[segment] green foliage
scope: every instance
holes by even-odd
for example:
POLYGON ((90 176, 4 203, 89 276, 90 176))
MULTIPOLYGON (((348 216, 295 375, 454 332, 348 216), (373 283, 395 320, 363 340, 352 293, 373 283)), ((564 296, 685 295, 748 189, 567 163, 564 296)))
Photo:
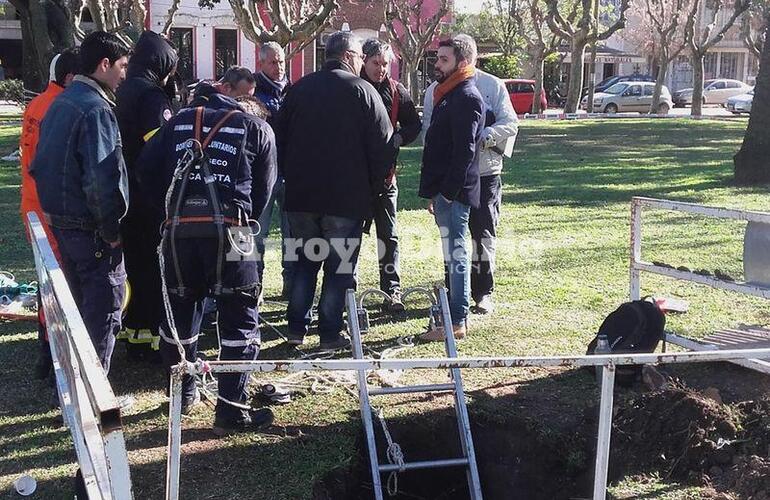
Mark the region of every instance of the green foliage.
POLYGON ((0 100, 9 101, 13 102, 23 108, 25 105, 23 81, 15 79, 6 79, 1 81, 0 82, 0 100))
POLYGON ((521 60, 519 55, 512 55, 508 56, 502 55, 490 57, 484 60, 481 64, 483 70, 500 78, 514 78, 519 76, 521 72, 521 60))

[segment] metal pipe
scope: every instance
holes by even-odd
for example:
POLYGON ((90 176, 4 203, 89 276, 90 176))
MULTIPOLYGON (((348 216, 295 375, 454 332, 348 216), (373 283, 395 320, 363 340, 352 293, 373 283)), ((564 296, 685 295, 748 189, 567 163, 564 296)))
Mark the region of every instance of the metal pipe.
POLYGON ((454 384, 446 383, 448 384, 438 384, 420 385, 400 387, 391 387, 375 388, 370 390, 369 392, 370 396, 400 394, 415 393, 438 392, 452 391, 455 387, 454 384))
POLYGON ((690 213, 712 218, 728 219, 766 223, 770 224, 770 213, 764 212, 705 206, 692 203, 664 200, 638 196, 632 198, 633 203, 638 203, 646 207, 690 213))
POLYGON ((612 416, 614 395, 615 367, 612 365, 602 367, 602 379, 600 409, 598 432, 595 474, 593 496, 593 500, 606 500, 606 495, 612 424, 612 416))
MULTIPOLYGON (((469 418, 466 405, 461 374, 459 367, 450 369, 454 385, 455 410, 459 429, 460 440, 466 456, 468 466, 466 470, 470 496, 471 500, 482 500, 483 496, 481 491, 479 475, 476 460, 469 418)), ((457 352, 447 292, 446 287, 438 286, 436 291, 442 315, 442 322, 444 326, 445 342, 447 353, 450 358, 457 358, 457 352)))
POLYGON ((429 288, 418 286, 408 288, 403 292, 402 297, 402 301, 406 302, 409 297, 414 294, 424 294, 430 301, 432 305, 436 305, 436 298, 429 288))
POLYGON ((391 297, 386 293, 379 289, 371 288, 364 291, 361 295, 359 301, 359 307, 362 308, 364 307, 365 301, 366 298, 371 295, 379 295, 385 300, 389 302, 391 301, 391 297))
POLYGON ((720 289, 741 293, 766 299, 770 299, 770 288, 756 285, 751 285, 746 283, 726 281, 715 277, 680 270, 644 262, 636 262, 632 267, 632 273, 642 271, 648 272, 676 279, 698 283, 720 289))
POLYGON ((168 440, 167 470, 166 475, 166 500, 178 500, 179 496, 179 487, 181 452, 181 416, 182 394, 182 379, 185 369, 184 360, 177 365, 172 367, 170 379, 169 425, 168 440))
POLYGON ((427 358, 351 359, 313 360, 221 361, 212 361, 205 364, 214 373, 235 373, 251 371, 261 372, 284 371, 288 372, 329 370, 334 371, 367 370, 445 369, 455 368, 468 369, 492 368, 604 366, 611 363, 616 365, 671 364, 770 358, 770 348, 757 349, 729 350, 673 353, 619 354, 580 356, 518 357, 427 358))
POLYGON ((640 202, 637 198, 633 198, 631 206, 631 233, 630 274, 630 300, 639 300, 641 296, 640 271, 636 266, 641 257, 642 232, 641 234, 642 212, 640 202))
MULTIPOLYGON (((406 470, 412 470, 436 468, 441 468, 459 466, 467 466, 468 460, 464 458, 459 459, 449 459, 429 461, 424 461, 405 463, 403 469, 406 470)), ((400 466, 393 464, 386 464, 379 467, 379 472, 384 473, 398 471, 402 470, 400 466)))
MULTIPOLYGON (((377 450, 372 419, 372 412, 369 399, 367 381, 366 368, 359 368, 357 372, 357 385, 360 409, 366 437, 374 494, 376 500, 383 500, 382 487, 378 464, 377 450)), ((356 299, 354 290, 348 289, 346 293, 346 298, 348 317, 348 326, 350 335, 353 355, 356 360, 364 360, 359 323, 358 319, 356 299)))

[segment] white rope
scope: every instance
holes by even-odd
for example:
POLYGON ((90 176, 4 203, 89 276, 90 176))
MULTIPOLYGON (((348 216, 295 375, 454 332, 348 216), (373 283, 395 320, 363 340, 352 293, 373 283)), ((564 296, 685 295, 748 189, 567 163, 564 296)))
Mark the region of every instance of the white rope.
MULTIPOLYGON (((211 400, 218 400, 237 408, 250 411, 250 406, 229 400, 209 390, 205 380, 198 374, 200 370, 190 368, 191 363, 187 361, 184 348, 176 327, 171 306, 165 272, 165 262, 163 250, 165 246, 168 231, 161 231, 161 241, 158 247, 159 264, 160 270, 163 300, 166 317, 173 340, 177 347, 180 358, 180 363, 184 364, 186 373, 193 376, 199 389, 211 400)), ((192 148, 193 143, 201 144, 196 141, 192 141, 182 158, 178 162, 170 185, 166 193, 165 202, 167 220, 169 216, 168 210, 175 185, 189 165, 195 158, 192 148)), ((203 360, 199 359, 196 365, 202 364, 203 360)), ((217 335, 219 335, 217 322, 217 335)))
MULTIPOLYGON (((387 482, 387 491, 390 497, 398 494, 398 473, 405 472, 405 464, 404 455, 399 444, 394 442, 388 428, 382 409, 380 409, 376 414, 380 423, 388 445, 385 453, 390 464, 399 466, 398 471, 393 471, 389 474, 387 482)), ((370 407, 371 412, 375 414, 375 409, 370 407)))

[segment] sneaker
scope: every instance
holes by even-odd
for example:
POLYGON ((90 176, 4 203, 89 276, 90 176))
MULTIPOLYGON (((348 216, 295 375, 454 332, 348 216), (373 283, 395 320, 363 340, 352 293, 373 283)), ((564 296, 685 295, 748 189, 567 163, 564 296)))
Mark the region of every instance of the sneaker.
POLYGON ((475 312, 483 315, 488 314, 493 312, 494 308, 494 304, 491 295, 485 295, 476 302, 475 308, 475 312))
POLYGON ((286 342, 290 345, 299 346, 304 344, 305 335, 303 334, 289 332, 286 336, 286 342))
POLYGON ((196 387, 193 395, 189 397, 185 397, 182 402, 181 409, 181 415, 188 415, 192 412, 193 408, 201 402, 201 398, 199 390, 196 387))
POLYGON ((331 352, 347 348, 351 346, 350 339, 343 335, 339 335, 339 338, 333 341, 325 342, 322 341, 320 344, 320 350, 326 352, 331 352))
POLYGON ((394 289, 390 295, 390 301, 385 303, 387 311, 394 313, 399 313, 405 311, 405 306, 402 301, 402 293, 400 289, 394 289))
MULTIPOLYGON (((423 334, 418 337, 419 340, 427 342, 437 342, 445 340, 445 334, 444 327, 437 327, 423 334)), ((453 325, 453 332, 456 340, 462 340, 465 336, 467 332, 467 327, 464 325, 453 325)))
POLYGON ((217 437, 223 437, 236 432, 252 432, 261 430, 271 425, 274 419, 274 415, 271 409, 267 408, 260 408, 260 409, 241 412, 241 416, 236 419, 228 419, 217 416, 216 415, 212 431, 217 437))

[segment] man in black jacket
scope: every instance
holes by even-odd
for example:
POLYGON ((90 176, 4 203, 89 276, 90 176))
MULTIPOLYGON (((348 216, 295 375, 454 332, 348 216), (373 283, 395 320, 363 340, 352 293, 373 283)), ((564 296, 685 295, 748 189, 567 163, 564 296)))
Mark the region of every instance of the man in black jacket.
POLYGON ((158 330, 162 316, 162 304, 160 292, 160 278, 156 251, 159 240, 158 229, 147 224, 149 214, 147 202, 142 198, 136 175, 137 160, 144 145, 161 126, 173 116, 173 104, 164 88, 175 70, 178 60, 176 52, 168 42, 155 32, 145 30, 139 39, 129 63, 127 79, 120 87, 117 93, 117 105, 115 110, 123 142, 123 151, 129 178, 129 210, 121 225, 126 269, 131 290, 130 299, 123 321, 124 330, 120 335, 127 340, 128 354, 134 359, 144 358, 159 349, 158 330))
POLYGON ((319 306, 318 328, 322 350, 335 350, 349 346, 349 340, 341 334, 346 289, 355 287, 353 274, 357 259, 364 222, 372 217, 373 198, 384 191, 384 180, 393 162, 393 148, 388 142, 393 131, 384 105, 372 86, 359 77, 362 65, 361 43, 351 32, 337 32, 330 36, 326 45, 326 64, 323 69, 298 80, 287 94, 278 120, 279 162, 285 179, 286 204, 291 230, 293 248, 287 248, 287 258, 298 256, 288 310, 289 342, 298 345, 302 344, 309 327, 317 275, 323 262, 324 276, 319 306))
MULTIPOLYGON (((378 39, 372 38, 363 43, 364 67, 361 73, 362 78, 373 85, 382 99, 394 130, 392 143, 395 148, 410 144, 418 137, 422 124, 410 95, 403 85, 389 77, 391 62, 393 58, 391 47, 378 39)), ((404 305, 401 299, 401 286, 399 270, 398 236, 396 226, 396 220, 398 189, 396 179, 396 166, 394 161, 384 185, 386 190, 375 199, 374 216, 378 241, 377 247, 379 263, 380 289, 391 297, 386 306, 391 312, 400 312, 404 310, 404 305)))
MULTIPOLYGON (((147 224, 157 228, 164 219, 164 273, 175 325, 188 362, 197 358, 197 341, 203 315, 203 301, 206 296, 216 297, 219 314, 220 358, 224 360, 255 360, 260 344, 257 299, 259 288, 255 257, 242 258, 253 246, 252 230, 246 222, 262 211, 268 200, 276 174, 275 144, 272 129, 265 121, 249 114, 234 100, 220 93, 213 93, 202 106, 181 110, 146 146, 138 164, 139 183, 145 196, 151 200, 156 214, 147 224), (166 208, 167 192, 171 200, 166 208)), ((245 411, 220 400, 216 405, 214 433, 221 436, 232 431, 255 429, 271 422, 272 416, 269 410, 245 411)), ((234 373, 218 375, 218 395, 231 402, 246 405, 248 374, 234 373)), ((169 322, 161 325, 161 352, 168 369, 179 361, 179 353, 169 322)), ((183 414, 200 400, 193 378, 188 375, 183 378, 183 414)))
MULTIPOLYGON (((475 73, 476 47, 471 38, 464 35, 440 42, 435 67, 436 78, 439 83, 433 94, 434 106, 429 127, 426 133, 423 153, 419 195, 430 200, 429 210, 434 216, 440 231, 449 292, 450 311, 454 336, 458 339, 464 338, 467 330, 466 319, 468 314, 470 297, 470 265, 466 245, 470 208, 479 206, 480 194, 480 179, 477 153, 485 121, 485 104, 475 85, 475 73)), ((443 341, 445 333, 444 328, 436 328, 420 337, 427 341, 443 341)))

